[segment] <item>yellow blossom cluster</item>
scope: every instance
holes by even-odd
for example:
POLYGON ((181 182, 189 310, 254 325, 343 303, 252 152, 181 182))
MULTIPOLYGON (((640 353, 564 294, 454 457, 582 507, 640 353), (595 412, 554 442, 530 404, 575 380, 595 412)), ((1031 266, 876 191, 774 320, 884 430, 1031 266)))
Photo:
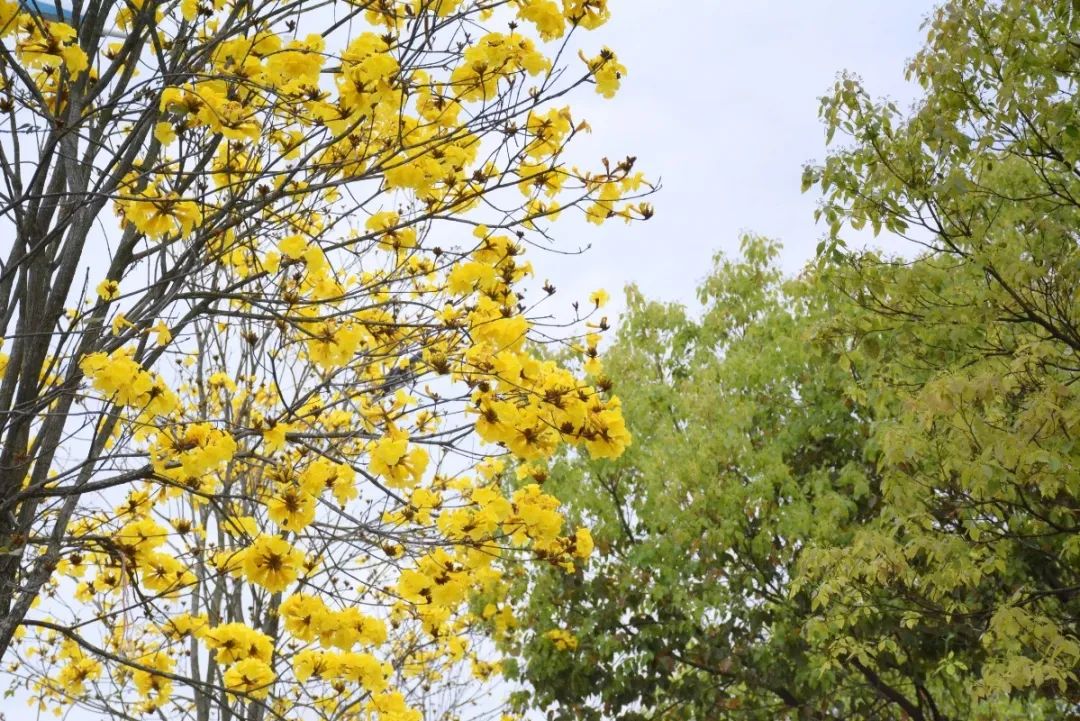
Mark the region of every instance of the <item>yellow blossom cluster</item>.
POLYGON ((63 642, 61 652, 65 659, 65 663, 56 677, 56 683, 62 688, 63 692, 74 696, 85 692, 87 681, 93 682, 101 675, 102 665, 98 660, 86 655, 81 647, 70 639, 63 642))
POLYGON ((563 629, 553 629, 546 632, 545 637, 552 641, 556 648, 563 651, 569 650, 571 651, 576 649, 578 645, 578 639, 571 633, 563 629))
POLYGON ((122 349, 109 354, 95 353, 85 356, 80 362, 80 368, 91 381, 96 389, 104 393, 120 405, 138 410, 150 417, 169 415, 178 405, 177 396, 156 373, 148 371, 132 358, 127 350, 122 349))
POLYGON ((202 211, 197 203, 165 190, 155 183, 139 189, 137 180, 133 179, 128 186, 130 194, 116 202, 117 212, 129 223, 150 238, 160 239, 171 233, 190 234, 201 219, 202 211))
POLYGON ((25 71, 33 79, 36 90, 44 100, 58 110, 63 109, 64 86, 90 70, 89 56, 80 46, 75 28, 64 22, 42 21, 26 11, 25 3, 0 0, 0 39, 15 35, 14 56, 25 71))

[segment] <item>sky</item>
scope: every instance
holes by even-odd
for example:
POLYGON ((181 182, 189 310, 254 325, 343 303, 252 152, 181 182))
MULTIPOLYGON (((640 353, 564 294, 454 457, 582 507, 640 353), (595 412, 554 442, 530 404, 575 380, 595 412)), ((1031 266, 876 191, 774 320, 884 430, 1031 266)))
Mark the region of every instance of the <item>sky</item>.
POLYGON ((783 268, 794 273, 810 258, 825 229, 813 222, 817 191, 799 192, 803 163, 825 158, 824 129, 817 116, 819 98, 828 92, 840 71, 857 72, 873 97, 889 96, 905 108, 917 97, 918 86, 904 81, 904 69, 925 38, 922 22, 936 4, 925 0, 613 0, 611 22, 581 40, 586 49, 609 44, 629 71, 613 101, 582 93, 570 101, 575 115, 587 119, 594 131, 582 145, 583 162, 606 155, 614 160, 635 154, 638 168, 664 185, 651 199, 657 214, 648 222, 630 225, 611 220, 601 228, 559 221, 553 228, 562 249, 593 244, 583 256, 532 255, 538 281, 550 276, 560 291, 564 305, 602 286, 612 294, 612 306, 606 310, 614 318, 621 305, 623 285, 633 281, 651 298, 693 304, 695 287, 706 275, 717 250, 736 255, 740 236, 748 231, 780 240, 784 245, 783 268))

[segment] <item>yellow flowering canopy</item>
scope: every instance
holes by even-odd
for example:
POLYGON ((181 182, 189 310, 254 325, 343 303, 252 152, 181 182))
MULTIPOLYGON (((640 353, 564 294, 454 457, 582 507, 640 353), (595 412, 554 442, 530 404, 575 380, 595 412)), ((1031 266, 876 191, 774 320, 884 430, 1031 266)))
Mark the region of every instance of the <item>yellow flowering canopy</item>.
POLYGON ((4 224, 14 241, 0 271, 0 547, 0 648, 7 672, 26 683, 33 706, 59 712, 74 703, 114 717, 419 720, 423 690, 469 670, 483 680, 499 671, 475 633, 506 634, 516 622, 498 600, 513 558, 578 569, 593 545, 587 531, 565 525, 558 501, 542 488, 545 460, 566 443, 593 457, 615 457, 631 441, 596 350, 607 321, 591 319, 608 297, 595 293, 568 332, 546 326, 554 287, 535 283, 527 251, 550 240, 552 221, 566 212, 593 223, 650 218, 650 186, 629 158, 575 166, 572 140, 590 126, 564 103, 579 88, 611 98, 626 72, 614 52, 585 35, 608 20, 607 0, 350 0, 342 2, 198 0, 77 3, 63 22, 0 0, 0 107, 14 130, 0 141, 4 224), (503 483, 513 460, 530 483, 503 483), (538 343, 564 343, 563 353, 540 352, 538 343))

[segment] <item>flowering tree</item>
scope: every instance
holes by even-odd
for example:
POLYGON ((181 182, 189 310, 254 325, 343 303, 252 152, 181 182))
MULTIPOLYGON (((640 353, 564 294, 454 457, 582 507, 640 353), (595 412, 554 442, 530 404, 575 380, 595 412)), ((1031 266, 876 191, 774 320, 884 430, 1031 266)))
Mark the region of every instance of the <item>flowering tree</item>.
MULTIPOLYGON (((582 64, 560 63, 579 30, 592 30, 609 18, 605 0, 312 0, 41 3, 37 8, 0 0, 0 110, 8 118, 0 152, 0 210, 9 242, 0 272, 0 367, 0 651, 10 677, 25 684, 42 709, 80 704, 117 718, 266 719, 419 719, 414 692, 468 667, 481 679, 498 670, 468 642, 474 625, 512 624, 501 604, 469 605, 475 597, 499 598, 504 560, 532 557, 570 570, 592 547, 588 532, 564 527, 557 500, 532 483, 509 495, 500 490, 501 455, 540 462, 566 442, 599 457, 616 456, 628 442, 617 400, 591 360, 581 373, 534 354, 530 341, 550 340, 533 310, 554 288, 528 295, 526 247, 547 241, 550 224, 561 212, 580 211, 590 221, 649 218, 648 185, 629 158, 589 172, 570 165, 565 149, 588 125, 556 100, 586 84, 610 98, 625 71, 611 49, 579 53, 582 64)), ((563 340, 585 359, 595 355, 596 334, 563 340)))

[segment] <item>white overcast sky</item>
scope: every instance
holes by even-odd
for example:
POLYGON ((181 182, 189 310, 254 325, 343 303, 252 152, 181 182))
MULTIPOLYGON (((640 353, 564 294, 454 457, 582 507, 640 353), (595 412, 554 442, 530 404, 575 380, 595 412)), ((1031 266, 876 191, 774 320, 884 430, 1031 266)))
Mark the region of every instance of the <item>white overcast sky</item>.
POLYGON ((693 303, 695 286, 707 274, 714 252, 736 253, 740 235, 748 231, 782 240, 784 269, 794 273, 811 257, 824 229, 813 222, 817 191, 799 192, 802 164, 825 156, 824 131, 817 117, 819 98, 828 91, 840 71, 851 70, 863 78, 872 96, 890 96, 906 108, 918 93, 918 87, 904 81, 904 68, 926 37, 921 23, 937 3, 922 0, 611 0, 612 21, 580 40, 585 49, 609 44, 629 71, 619 95, 608 101, 584 92, 570 101, 575 117, 584 116, 593 128, 583 162, 606 154, 614 160, 632 154, 650 178, 662 178, 663 189, 651 199, 657 211, 652 221, 628 226, 611 220, 602 228, 559 222, 552 228, 562 248, 593 244, 585 255, 568 260, 541 253, 532 255, 539 282, 549 276, 560 290, 558 307, 603 286, 612 294, 612 318, 622 304, 622 287, 636 282, 650 298, 693 303))

